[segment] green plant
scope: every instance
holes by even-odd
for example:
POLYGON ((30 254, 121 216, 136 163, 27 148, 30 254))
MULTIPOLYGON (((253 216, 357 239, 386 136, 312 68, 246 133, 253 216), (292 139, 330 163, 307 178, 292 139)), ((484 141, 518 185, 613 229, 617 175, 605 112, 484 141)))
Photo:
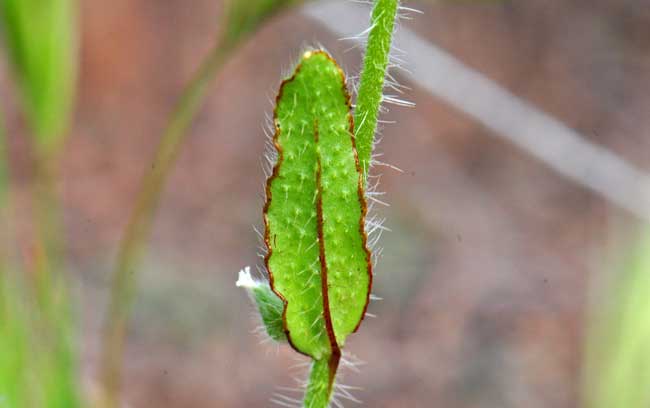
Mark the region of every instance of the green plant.
POLYGON ((383 90, 391 47, 392 36, 399 6, 399 0, 378 1, 372 13, 371 24, 372 28, 369 33, 363 67, 361 75, 354 116, 355 132, 359 161, 365 177, 370 166, 375 134, 380 106, 384 97, 383 90))
POLYGON ((73 325, 67 293, 61 281, 51 284, 42 290, 39 299, 35 299, 30 288, 16 283, 22 280, 11 275, 9 271, 3 269, 0 273, 0 407, 35 407, 72 408, 80 406, 79 385, 77 380, 76 359, 73 344, 73 325))
POLYGON ((253 280, 248 269, 241 271, 237 285, 250 289, 270 338, 286 339, 296 351, 312 358, 313 362, 303 402, 304 407, 319 408, 327 407, 332 399, 336 376, 347 336, 357 330, 364 316, 369 300, 372 281, 371 256, 367 243, 366 222, 367 175, 370 165, 379 108, 381 103, 393 32, 399 4, 398 0, 377 0, 374 6, 354 118, 343 72, 333 58, 322 50, 306 51, 290 77, 282 82, 274 111, 274 166, 266 187, 267 202, 264 208, 266 256, 265 266, 269 276, 269 282, 253 280))
POLYGON ((584 408, 607 408, 611 407, 642 408, 650 405, 650 395, 648 391, 650 382, 650 230, 646 230, 644 234, 635 246, 623 267, 612 279, 605 292, 598 292, 598 306, 593 310, 588 331, 586 361, 584 369, 584 408))
POLYGON ((10 201, 8 169, 4 129, 0 129, 0 218, 3 222, 0 238, 0 353, 0 406, 13 407, 49 407, 73 408, 80 405, 79 387, 76 368, 76 356, 73 345, 74 322, 63 271, 57 195, 55 189, 57 154, 65 136, 73 100, 76 77, 76 3, 71 0, 0 0, 0 26, 27 122, 31 130, 35 169, 33 182, 34 216, 36 235, 31 245, 34 249, 30 267, 17 266, 8 250, 14 239, 10 226, 10 201))
POLYGON ((74 96, 77 66, 76 2, 72 0, 0 0, 0 26, 21 93, 24 109, 39 149, 48 152, 58 148, 67 129, 74 96))
MULTIPOLYGON (((72 407, 79 404, 74 352, 71 343, 73 328, 71 305, 66 287, 56 184, 59 152, 64 140, 74 99, 77 64, 76 2, 72 0, 0 0, 0 25, 23 104, 23 109, 34 138, 35 174, 34 185, 36 236, 31 279, 15 279, 25 271, 9 262, 4 253, 0 255, 0 403, 15 406, 51 406, 72 407)), ((312 285, 313 296, 329 295, 336 307, 329 319, 330 330, 318 332, 321 337, 310 351, 319 358, 313 369, 307 396, 309 406, 323 406, 329 400, 343 340, 358 324, 363 316, 370 288, 370 255, 366 248, 364 227, 366 166, 358 166, 354 142, 349 100, 340 68, 325 53, 314 52, 305 65, 334 74, 324 81, 334 86, 330 109, 320 122, 318 148, 323 150, 314 192, 319 192, 323 219, 341 219, 342 227, 330 234, 323 223, 319 233, 325 242, 318 249, 319 256, 330 244, 335 245, 339 236, 354 240, 355 246, 340 248, 339 255, 354 257, 358 269, 354 279, 333 273, 329 280, 336 286, 352 282, 356 287, 352 295, 335 289, 322 291, 312 285), (340 175, 342 180, 334 182, 356 192, 358 200, 336 205, 336 190, 325 187, 340 175), (341 116, 331 122, 327 115, 337 109, 341 116), (346 231, 351 222, 359 226, 353 235, 346 231), (341 140, 347 140, 348 146, 338 152, 341 140)), ((135 284, 133 270, 137 267, 165 179, 176 159, 187 130, 207 93, 210 82, 231 51, 271 15, 302 0, 254 0, 247 2, 229 1, 225 27, 217 44, 204 61, 172 114, 143 187, 120 248, 111 302, 108 312, 101 378, 108 407, 119 404, 120 364, 124 333, 135 284)), ((380 100, 397 2, 379 0, 372 23, 384 28, 384 35, 371 34, 369 50, 384 43, 382 52, 369 51, 362 77, 363 95, 374 95, 360 112, 376 109, 380 100)), ((252 289, 270 335, 279 341, 288 339, 282 316, 285 305, 267 284, 252 289)), ((0 210, 4 215, 8 209, 6 166, 3 138, 0 145, 0 210)), ((307 96, 313 105, 322 84, 311 84, 315 93, 307 96)), ((267 213, 281 219, 287 208, 279 207, 267 213)), ((364 151, 371 152, 372 138, 366 138, 364 151)), ((377 112, 369 121, 374 132, 377 112)), ((304 162, 294 169, 308 169, 304 162)), ((298 318, 298 326, 307 329, 298 318)))

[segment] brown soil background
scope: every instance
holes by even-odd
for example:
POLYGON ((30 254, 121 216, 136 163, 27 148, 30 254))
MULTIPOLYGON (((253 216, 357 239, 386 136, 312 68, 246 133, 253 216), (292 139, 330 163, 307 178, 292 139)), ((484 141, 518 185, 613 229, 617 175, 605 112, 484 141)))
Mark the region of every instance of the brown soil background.
MULTIPOLYGON (((584 316, 590 278, 601 271, 616 235, 633 227, 636 220, 491 134, 479 124, 415 87, 407 97, 418 105, 411 109, 392 107, 386 118, 398 122, 383 129, 383 160, 404 170, 403 174, 381 167, 388 208, 378 209, 392 231, 384 235, 374 292, 385 300, 370 305, 372 315, 349 341, 348 350, 365 363, 360 372, 346 371, 342 382, 363 388, 354 394, 368 407, 525 408, 572 408, 579 405, 584 316)), ((126 407, 264 407, 278 386, 292 386, 302 372, 291 367, 302 361, 288 348, 263 344, 251 331, 257 326, 247 296, 233 286, 239 268, 257 263, 255 225, 261 224, 263 124, 280 80, 305 44, 323 43, 352 75, 358 71, 360 54, 293 10, 275 18, 235 53, 218 76, 169 179, 139 281, 139 291, 125 361, 126 407)), ((82 327, 80 346, 84 382, 90 391, 95 387, 102 316, 110 281, 108 273, 138 189, 168 115, 188 79, 212 44, 219 27, 220 2, 203 0, 82 1, 82 38, 80 87, 73 132, 65 148, 62 180, 67 248, 74 277, 82 327)), ((425 12, 406 25, 486 76, 641 168, 650 171, 650 5, 646 0, 530 0, 506 2, 409 3, 425 12)), ((22 123, 3 64, 0 91, 8 116, 14 181, 19 199, 28 208, 29 157, 22 123)))

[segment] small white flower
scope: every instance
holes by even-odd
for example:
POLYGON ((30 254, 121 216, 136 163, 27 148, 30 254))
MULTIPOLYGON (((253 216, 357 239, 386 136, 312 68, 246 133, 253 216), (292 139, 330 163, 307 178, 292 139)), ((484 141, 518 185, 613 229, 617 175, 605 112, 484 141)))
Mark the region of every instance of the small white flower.
POLYGON ((239 271, 238 279, 236 283, 236 287, 243 287, 247 289, 253 289, 259 286, 260 284, 258 281, 254 280, 250 272, 250 267, 246 266, 245 268, 239 271))

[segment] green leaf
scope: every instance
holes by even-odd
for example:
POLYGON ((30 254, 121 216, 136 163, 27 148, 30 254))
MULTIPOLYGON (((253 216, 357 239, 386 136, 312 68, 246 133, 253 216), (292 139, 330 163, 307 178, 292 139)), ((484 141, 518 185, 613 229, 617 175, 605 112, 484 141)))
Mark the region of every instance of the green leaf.
POLYGON ((343 72, 332 58, 323 51, 311 51, 304 54, 292 77, 284 81, 280 90, 274 115, 276 130, 274 142, 280 156, 268 182, 265 212, 267 256, 266 263, 273 289, 285 302, 285 328, 290 342, 295 349, 319 361, 339 352, 347 336, 354 331, 362 319, 367 305, 371 280, 370 255, 367 249, 364 222, 366 207, 354 142, 350 103, 343 72))
POLYGON ((60 143, 68 125, 72 105, 76 72, 77 53, 76 4, 74 0, 0 0, 0 26, 3 32, 4 40, 17 80, 22 96, 25 111, 40 148, 48 151, 54 148, 60 143))

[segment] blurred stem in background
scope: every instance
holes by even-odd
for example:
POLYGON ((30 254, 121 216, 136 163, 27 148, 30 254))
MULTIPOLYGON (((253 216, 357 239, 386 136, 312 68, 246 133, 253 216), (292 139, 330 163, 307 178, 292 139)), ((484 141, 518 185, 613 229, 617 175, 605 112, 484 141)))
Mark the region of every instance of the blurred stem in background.
POLYGON ((7 145, 6 134, 4 126, 4 119, 2 115, 1 106, 0 109, 0 275, 2 275, 8 261, 10 241, 10 223, 11 223, 9 211, 9 170, 7 145))
POLYGON ((4 38, 22 98, 23 108, 35 138, 36 148, 44 151, 48 154, 58 149, 62 143, 70 121, 70 114, 74 99, 77 65, 77 5, 75 0, 0 0, 4 38))
POLYGON ((40 277, 47 279, 47 275, 61 267, 57 264, 62 260, 62 232, 56 188, 58 176, 59 152, 65 138, 72 110, 77 72, 77 3, 73 0, 0 0, 0 27, 21 98, 22 107, 33 135, 32 142, 35 173, 33 186, 34 220, 37 238, 34 246, 40 277))
POLYGON ((154 214, 168 174, 176 160, 187 130, 201 105, 213 75, 224 61, 226 54, 225 48, 217 46, 203 63, 182 96, 160 141, 151 166, 144 177, 133 212, 121 241, 117 258, 112 275, 113 279, 110 300, 104 325, 102 358, 101 363, 102 405, 108 407, 119 407, 119 397, 121 386, 121 371, 127 325, 136 285, 136 274, 151 227, 154 214))
MULTIPOLYGON (((59 202, 56 190, 58 155, 65 136, 73 103, 77 66, 77 27, 76 2, 72 0, 0 0, 0 26, 27 122, 32 132, 33 161, 35 167, 32 193, 34 238, 27 267, 21 268, 13 264, 8 247, 15 239, 10 228, 5 229, 7 244, 3 243, 3 257, 0 278, 0 404, 10 407, 76 407, 80 405, 79 390, 73 341, 74 328, 71 305, 64 274, 63 234, 60 225, 59 202)), ((3 136, 2 145, 0 193, 2 197, 2 213, 8 218, 10 192, 8 187, 6 141, 3 136)))
POLYGON ((583 408, 609 408, 614 407, 637 408, 647 408, 650 403, 650 227, 646 227, 643 235, 630 255, 622 270, 612 275, 600 291, 595 294, 587 334, 586 360, 584 369, 583 408))
MULTIPOLYGON (((26 279, 19 273, 19 269, 13 264, 9 250, 13 231, 9 224, 9 197, 8 156, 6 152, 6 133, 0 123, 0 216, 3 221, 0 252, 0 404, 9 407, 59 407, 74 408, 80 405, 75 353, 73 345, 73 327, 70 306, 62 279, 49 268, 34 271, 37 276, 32 287, 25 285, 26 279)), ((35 265, 52 263, 36 260, 35 265)))
POLYGON ((105 407, 119 407, 122 380, 122 365, 129 314, 133 303, 139 264, 144 252, 145 244, 150 232, 152 222, 167 177, 177 158, 184 140, 188 134, 188 129, 203 103, 212 80, 233 50, 270 17, 291 5, 300 3, 300 0, 253 0, 245 1, 233 0, 228 2, 221 34, 215 46, 200 65, 199 69, 188 84, 171 116, 167 126, 161 138, 151 165, 144 176, 141 189, 136 200, 136 204, 121 242, 114 269, 111 296, 104 325, 103 347, 101 359, 100 378, 103 393, 101 403, 105 407))
POLYGON ((74 344, 74 327, 68 295, 62 279, 54 280, 40 296, 38 301, 31 295, 32 291, 27 282, 16 270, 4 270, 0 276, 0 407, 3 403, 8 407, 76 408, 80 406, 80 389, 76 366, 77 360, 74 344))

